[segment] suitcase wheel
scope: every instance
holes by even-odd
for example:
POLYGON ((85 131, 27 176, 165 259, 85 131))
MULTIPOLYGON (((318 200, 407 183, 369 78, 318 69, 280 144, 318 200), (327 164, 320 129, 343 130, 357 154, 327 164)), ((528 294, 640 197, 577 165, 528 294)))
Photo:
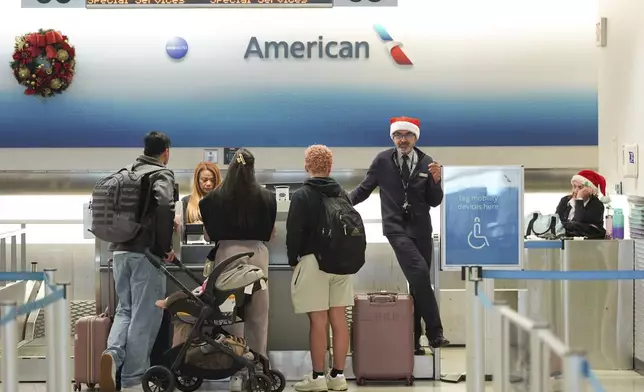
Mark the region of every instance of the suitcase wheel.
POLYGON ((357 385, 360 386, 365 386, 366 384, 366 380, 363 378, 358 378, 356 381, 357 385))
POLYGON ((415 377, 411 376, 406 379, 406 386, 413 386, 414 382, 414 378, 415 377))
POLYGON ((73 390, 76 391, 80 391, 81 389, 81 384, 77 383, 75 383, 73 387, 73 390))

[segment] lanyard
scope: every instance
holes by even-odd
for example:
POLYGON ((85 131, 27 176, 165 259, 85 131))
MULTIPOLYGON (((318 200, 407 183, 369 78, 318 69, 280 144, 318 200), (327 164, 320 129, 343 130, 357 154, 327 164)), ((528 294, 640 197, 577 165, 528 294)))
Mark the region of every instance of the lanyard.
MULTIPOLYGON (((407 189, 408 191, 409 182, 411 179, 413 173, 412 168, 416 169, 415 168, 417 154, 413 154, 410 158, 409 165, 410 175, 407 181, 404 180, 401 166, 398 159, 398 154, 396 150, 392 157, 393 161, 399 172, 405 195, 405 205, 409 204, 408 203, 408 194, 407 189)), ((403 164, 405 163, 403 160, 403 164)))

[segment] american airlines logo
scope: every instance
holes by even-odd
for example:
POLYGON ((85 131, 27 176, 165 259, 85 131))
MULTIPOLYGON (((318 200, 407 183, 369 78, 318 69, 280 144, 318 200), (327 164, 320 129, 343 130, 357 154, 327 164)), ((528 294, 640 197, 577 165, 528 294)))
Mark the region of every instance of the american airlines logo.
POLYGON ((413 64, 406 54, 402 48, 402 43, 393 40, 391 36, 383 26, 376 24, 374 28, 376 32, 384 43, 392 58, 398 65, 405 66, 412 66, 413 64))

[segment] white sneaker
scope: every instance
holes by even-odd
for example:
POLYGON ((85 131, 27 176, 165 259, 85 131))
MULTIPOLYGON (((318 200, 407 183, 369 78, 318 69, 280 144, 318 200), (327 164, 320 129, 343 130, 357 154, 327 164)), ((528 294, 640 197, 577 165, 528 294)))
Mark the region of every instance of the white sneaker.
POLYGON ((344 374, 339 374, 335 377, 333 377, 329 374, 326 374, 326 380, 327 386, 329 391, 348 391, 348 386, 344 374))
POLYGON ((294 389, 299 392, 325 392, 328 390, 327 383, 327 378, 323 376, 319 376, 318 378, 314 379, 312 374, 307 374, 302 381, 299 382, 294 385, 294 389))
POLYGON ((101 357, 100 365, 99 384, 100 388, 102 392, 116 392, 116 365, 114 359, 111 354, 103 353, 101 357))
POLYGON ((242 392, 243 380, 242 376, 238 375, 235 375, 230 378, 229 387, 229 391, 232 392, 242 392))

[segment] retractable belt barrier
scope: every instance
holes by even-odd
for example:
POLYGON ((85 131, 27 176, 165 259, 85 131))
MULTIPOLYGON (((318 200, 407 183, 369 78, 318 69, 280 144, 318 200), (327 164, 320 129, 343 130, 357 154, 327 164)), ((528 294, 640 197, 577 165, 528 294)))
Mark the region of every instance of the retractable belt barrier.
POLYGON ((495 279, 530 280, 565 280, 588 281, 611 280, 637 280, 644 279, 644 270, 617 270, 609 271, 605 270, 599 271, 588 270, 580 271, 529 271, 525 270, 523 271, 484 269, 482 271, 482 278, 495 279))
MULTIPOLYGON (((583 358, 581 365, 577 372, 591 385, 593 392, 605 392, 604 388, 592 370, 587 359, 583 358)), ((484 294, 483 290, 479 290, 479 282, 477 282, 477 296, 485 309, 489 311, 495 311, 495 304, 484 294)), ((505 270, 498 271, 490 270, 494 273, 498 272, 502 272, 501 276, 506 276, 505 272, 512 272, 515 274, 521 274, 526 271, 503 271, 505 270)), ((539 274, 539 277, 532 279, 543 279, 539 274)), ((596 280, 611 280, 609 279, 593 279, 596 280)), ((591 271, 594 272, 605 272, 603 271, 591 271)), ((621 278, 624 279, 634 279, 632 278, 621 278)), ((579 279, 568 279, 571 280, 581 280, 579 279)), ((486 276, 485 271, 482 276, 486 276)), ((507 279, 517 279, 508 277, 507 279)), ((565 389, 563 390, 566 392, 569 390, 565 389)), ((581 271, 572 271, 575 272, 583 272, 581 271)), ((624 272, 630 272, 629 270, 624 272)), ((540 386, 538 389, 542 389, 540 386)))
MULTIPOLYGON (((469 276, 468 282, 473 284, 474 294, 483 308, 490 312, 502 313, 498 303, 491 301, 484 292, 483 285, 483 279, 518 280, 584 281, 644 280, 644 271, 638 270, 615 270, 611 271, 601 270, 567 271, 524 271, 492 269, 485 269, 478 267, 465 267, 464 276, 469 276)), ((565 370, 564 376, 565 382, 563 391, 568 392, 575 392, 585 390, 579 380, 585 380, 594 392, 604 392, 605 390, 592 370, 589 363, 582 353, 574 352, 568 347, 564 345, 566 353, 562 358, 568 366, 564 366, 565 370)), ((503 381, 499 381, 499 388, 495 388, 495 392, 499 391, 503 392, 507 389, 503 386, 503 381)), ((501 377, 508 377, 504 374, 502 365, 499 369, 501 377)), ((535 390, 541 389, 543 385, 539 383, 535 390)), ((502 333, 507 335, 508 331, 504 329, 502 333)), ((482 367, 478 362, 476 368, 482 367)), ((480 376, 480 368, 476 373, 480 376)), ((502 312, 507 313, 507 309, 502 312)), ((494 317, 504 317, 498 315, 494 317)), ((478 328, 483 328, 479 324, 478 328)), ((501 340, 506 340, 505 336, 501 340)), ((504 346, 500 346, 502 351, 504 346)), ((536 346, 532 345, 532 349, 536 346)), ((519 317, 518 313, 514 312, 519 317)))
POLYGON ((28 314, 35 310, 43 308, 65 297, 65 292, 64 288, 57 288, 56 285, 50 282, 45 273, 41 272, 0 272, 0 281, 43 281, 54 291, 49 295, 41 299, 31 302, 26 303, 21 306, 12 308, 7 314, 0 317, 0 327, 14 320, 19 316, 28 314))
POLYGON ((1 366, 4 391, 9 392, 18 392, 19 381, 18 376, 18 328, 17 317, 45 307, 48 372, 47 383, 47 392, 55 392, 69 390, 71 382, 69 343, 70 336, 69 329, 69 308, 66 285, 53 283, 55 270, 50 269, 43 272, 0 272, 0 281, 44 281, 46 285, 44 298, 17 306, 17 301, 7 300, 1 301, 0 328, 2 332, 2 361, 1 366))

